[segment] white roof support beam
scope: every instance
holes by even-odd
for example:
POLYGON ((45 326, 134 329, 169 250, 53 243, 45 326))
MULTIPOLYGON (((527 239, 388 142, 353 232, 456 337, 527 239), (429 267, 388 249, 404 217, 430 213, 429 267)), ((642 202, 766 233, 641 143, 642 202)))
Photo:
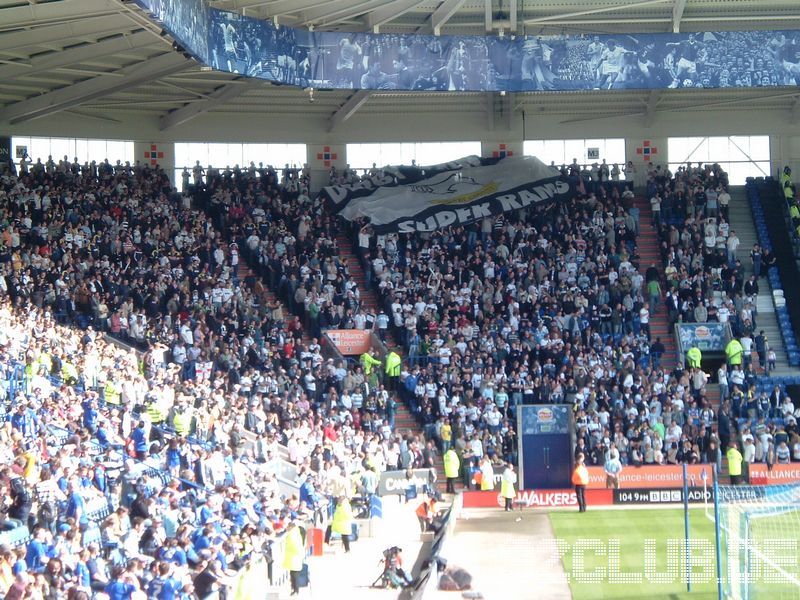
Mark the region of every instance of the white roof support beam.
POLYGON ((267 14, 271 17, 281 16, 316 7, 329 6, 341 0, 281 0, 267 6, 267 14))
POLYGON ((118 14, 116 15, 93 18, 67 23, 36 28, 32 30, 23 30, 0 34, 0 51, 15 50, 28 47, 46 44, 55 44, 84 38, 130 30, 134 28, 126 18, 118 14))
POLYGON ((441 29, 460 8, 465 2, 465 0, 444 0, 432 14, 428 22, 421 27, 417 29, 416 33, 421 34, 429 34, 440 35, 441 29))
POLYGON ((673 33, 679 33, 680 29, 681 21, 686 4, 686 0, 674 0, 672 16, 672 29, 673 33))
POLYGON ((368 90, 359 90, 352 95, 330 118, 328 126, 328 131, 330 132, 353 116, 368 100, 371 94, 368 90))
POLYGON ((510 0, 509 12, 510 28, 512 32, 516 33, 517 29, 518 19, 518 9, 516 0, 510 0))
POLYGON ((183 70, 193 64, 178 53, 169 52, 148 60, 99 77, 85 80, 6 107, 0 113, 0 121, 15 124, 79 106, 93 100, 110 95, 183 70))
POLYGON ((485 28, 486 32, 491 32, 493 28, 493 0, 484 0, 484 14, 485 28))
POLYGON ((538 23, 553 21, 558 21, 574 17, 627 10, 635 8, 667 3, 675 0, 644 0, 642 1, 590 9, 562 14, 551 15, 524 20, 525 25, 534 25, 538 23))
POLYGON ((650 127, 654 122, 656 114, 657 105, 661 96, 661 90, 651 90, 649 94, 645 116, 645 126, 650 127))
POLYGON ((394 0, 372 11, 367 14, 367 24, 370 29, 380 26, 395 19, 425 3, 425 0, 394 0))
POLYGON ((116 4, 110 0, 61 0, 39 4, 33 3, 22 6, 1 9, 0 29, 7 30, 28 25, 49 23, 75 19, 80 19, 119 12, 116 4))
POLYGON ((349 2, 343 3, 338 3, 332 6, 320 6, 316 8, 303 11, 301 20, 303 24, 330 24, 350 18, 358 16, 385 5, 386 0, 350 0, 349 2))
POLYGON ((275 0, 221 0, 217 1, 213 1, 210 3, 213 7, 228 10, 235 11, 239 9, 248 9, 260 7, 272 4, 275 4, 275 0))
POLYGON ((31 58, 28 64, 22 62, 0 66, 0 81, 19 76, 27 76, 51 69, 63 67, 128 50, 144 47, 153 44, 154 40, 150 32, 141 31, 130 35, 121 36, 56 52, 49 53, 31 58))
POLYGON ((184 123, 211 110, 216 107, 240 96, 249 90, 261 85, 261 81, 252 81, 246 82, 233 82, 218 88, 209 94, 208 98, 201 99, 190 103, 163 116, 160 120, 160 131, 166 131, 184 123))

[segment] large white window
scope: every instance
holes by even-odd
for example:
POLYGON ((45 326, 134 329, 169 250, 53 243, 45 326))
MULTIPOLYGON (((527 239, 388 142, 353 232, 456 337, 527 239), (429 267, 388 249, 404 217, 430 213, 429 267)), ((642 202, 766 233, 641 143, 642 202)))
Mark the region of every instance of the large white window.
POLYGON ((107 160, 113 165, 117 161, 134 163, 134 143, 130 141, 90 139, 31 137, 14 136, 12 140, 12 151, 16 157, 17 147, 25 147, 29 156, 35 161, 40 158, 44 164, 50 155, 56 163, 66 156, 71 163, 76 157, 80 164, 89 161, 101 162, 107 160))
POLYGON ((770 147, 769 136, 721 136, 719 137, 684 137, 668 139, 668 153, 670 169, 674 172, 678 167, 688 162, 717 163, 728 173, 730 185, 743 185, 747 177, 765 176, 770 174, 770 147))
POLYGON ((609 138, 605 139, 573 139, 551 140, 528 140, 524 142, 523 149, 525 155, 538 158, 547 165, 552 163, 557 166, 571 164, 575 158, 580 165, 598 163, 604 160, 610 165, 617 164, 621 167, 625 164, 625 140, 621 138, 609 138))
POLYGON ((205 169, 209 166, 221 169, 238 166, 245 168, 252 162, 257 166, 261 163, 280 169, 287 165, 301 168, 307 161, 307 152, 305 144, 276 144, 218 143, 174 143, 175 157, 175 181, 180 183, 182 168, 187 167, 190 171, 198 160, 205 169))
POLYGON ((391 165, 411 165, 413 160, 419 166, 439 164, 471 155, 481 156, 481 144, 478 140, 470 142, 430 142, 408 143, 374 143, 346 144, 347 162, 351 168, 358 170, 368 170, 375 165, 380 168, 391 165))

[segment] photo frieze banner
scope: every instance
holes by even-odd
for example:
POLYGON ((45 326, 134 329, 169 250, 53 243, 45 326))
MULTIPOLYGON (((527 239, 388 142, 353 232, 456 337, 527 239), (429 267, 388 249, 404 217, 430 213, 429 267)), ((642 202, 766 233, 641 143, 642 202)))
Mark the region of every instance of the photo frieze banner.
POLYGON ((338 89, 433 91, 547 91, 798 86, 800 82, 800 31, 733 31, 719 32, 530 36, 463 36, 321 32, 275 25, 271 22, 209 7, 203 0, 135 0, 197 60, 218 70, 293 86, 338 89))

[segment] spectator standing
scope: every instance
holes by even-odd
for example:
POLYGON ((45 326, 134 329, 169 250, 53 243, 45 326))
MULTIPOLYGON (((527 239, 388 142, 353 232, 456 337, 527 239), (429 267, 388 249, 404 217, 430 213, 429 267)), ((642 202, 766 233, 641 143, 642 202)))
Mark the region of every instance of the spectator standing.
POLYGON ((754 244, 753 248, 750 254, 751 262, 753 273, 757 279, 761 276, 762 257, 762 253, 759 244, 754 244))
POLYGON ((606 488, 619 489, 619 477, 623 467, 620 459, 620 455, 614 443, 612 443, 607 455, 604 465, 604 469, 606 477, 606 488))
POLYGON ((727 256, 728 263, 730 266, 734 265, 738 257, 737 255, 740 245, 740 241, 735 231, 731 230, 728 237, 726 244, 727 256))

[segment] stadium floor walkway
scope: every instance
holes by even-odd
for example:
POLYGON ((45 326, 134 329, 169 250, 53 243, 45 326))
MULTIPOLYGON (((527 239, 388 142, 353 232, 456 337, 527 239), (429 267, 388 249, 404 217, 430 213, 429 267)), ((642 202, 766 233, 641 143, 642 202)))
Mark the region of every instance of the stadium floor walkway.
MULTIPOLYGON (((333 545, 326 546, 323 557, 309 557, 310 586, 301 590, 300 594, 291 598, 327 600, 341 598, 349 600, 370 599, 377 600, 398 598, 399 590, 373 589, 369 587, 382 571, 381 559, 383 550, 394 545, 400 546, 403 550, 404 565, 409 571, 414 564, 422 544, 420 537, 419 525, 414 511, 418 503, 401 504, 398 497, 385 497, 383 507, 384 518, 373 523, 371 535, 367 522, 361 522, 359 541, 351 544, 351 553, 345 554, 340 541, 334 541, 333 545)), ((289 589, 282 591, 280 598, 289 598, 289 589)))
MULTIPOLYGON (((454 535, 446 541, 440 556, 448 561, 448 565, 456 565, 469 571, 473 575, 472 589, 487 600, 504 599, 531 600, 536 599, 563 600, 572 599, 567 578, 554 543, 554 534, 546 512, 523 511, 505 512, 493 509, 464 509, 455 527, 454 535)), ((461 596, 456 592, 439 591, 431 596, 434 600, 446 600, 461 596)))

